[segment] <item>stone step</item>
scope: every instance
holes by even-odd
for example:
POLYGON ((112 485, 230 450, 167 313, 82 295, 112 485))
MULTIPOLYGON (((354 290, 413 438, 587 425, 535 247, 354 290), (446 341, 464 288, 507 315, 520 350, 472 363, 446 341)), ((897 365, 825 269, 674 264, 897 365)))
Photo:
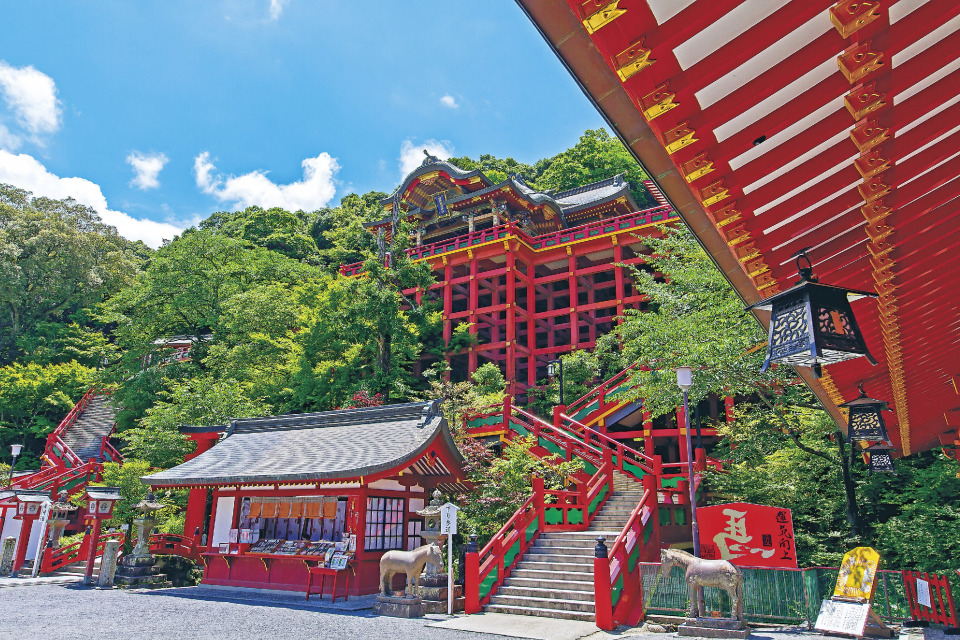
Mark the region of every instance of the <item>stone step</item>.
POLYGON ((546 540, 540 539, 534 544, 534 548, 565 548, 574 547, 594 549, 595 541, 590 539, 578 538, 562 538, 560 539, 550 539, 546 540))
POLYGON ((560 581, 589 582, 591 585, 594 577, 592 566, 587 570, 579 571, 563 570, 551 564, 548 569, 529 568, 529 565, 525 566, 525 563, 521 563, 517 568, 512 571, 508 580, 523 580, 546 581, 555 582, 560 581))
MULTIPOLYGON (((511 576, 504 581, 504 586, 525 588, 532 589, 550 589, 568 591, 577 591, 589 593, 592 600, 594 593, 594 584, 592 580, 543 579, 539 578, 533 578, 515 577, 515 572, 511 576)), ((563 574, 564 579, 568 574, 563 574)))
POLYGON ((592 585, 590 591, 582 590, 570 590, 562 589, 562 585, 556 587, 549 585, 545 587, 534 587, 512 586, 502 586, 496 593, 496 597, 537 598, 583 602, 593 605, 595 596, 592 585))
MULTIPOLYGON (((590 574, 592 580, 593 568, 592 557, 588 563, 547 562, 524 559, 510 575, 513 575, 520 571, 550 572, 554 575, 558 573, 569 576, 572 579, 581 579, 575 574, 590 574)), ((519 577, 529 577, 524 574, 519 577)))
POLYGON ((593 622, 595 617, 594 612, 565 611, 561 610, 530 607, 513 606, 496 604, 492 604, 484 607, 485 612, 545 617, 593 622))
POLYGON ((557 553, 546 550, 542 550, 530 549, 524 557, 524 562, 528 557, 531 562, 557 564, 593 565, 594 554, 585 550, 578 550, 574 553, 557 553))
POLYGON ((536 597, 521 597, 496 594, 491 599, 491 604, 518 607, 546 609, 551 610, 574 611, 594 614, 595 606, 592 601, 588 602, 572 600, 536 597))

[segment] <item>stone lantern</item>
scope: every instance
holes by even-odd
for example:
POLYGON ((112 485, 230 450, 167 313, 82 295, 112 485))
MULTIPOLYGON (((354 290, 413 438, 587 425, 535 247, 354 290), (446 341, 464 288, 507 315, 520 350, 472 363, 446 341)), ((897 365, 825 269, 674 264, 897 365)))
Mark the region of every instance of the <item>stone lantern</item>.
POLYGON ((66 491, 61 491, 57 497, 56 501, 51 505, 48 523, 49 528, 48 545, 53 549, 59 548, 65 526, 69 523, 70 513, 77 510, 77 506, 70 504, 66 491))
POLYGON ((428 505, 423 509, 416 512, 424 521, 420 536, 425 544, 436 544, 442 547, 442 536, 440 532, 441 520, 442 493, 436 489, 432 495, 432 499, 428 505))
POLYGON ((794 287, 748 307, 771 311, 766 359, 761 370, 765 371, 771 363, 781 363, 796 366, 810 367, 814 378, 822 377, 822 366, 864 356, 873 366, 878 363, 868 350, 851 308, 850 302, 865 297, 877 297, 876 293, 822 284, 812 274, 812 263, 804 251, 798 252, 796 262, 800 279, 794 287), (801 266, 802 259, 807 266, 801 266))
POLYGON ((115 580, 118 585, 125 587, 148 588, 162 588, 171 586, 165 574, 158 573, 155 565, 156 559, 150 552, 149 536, 156 520, 155 513, 166 506, 157 500, 151 491, 143 500, 132 507, 141 515, 133 520, 137 530, 137 542, 131 553, 123 558, 121 565, 117 570, 115 580))

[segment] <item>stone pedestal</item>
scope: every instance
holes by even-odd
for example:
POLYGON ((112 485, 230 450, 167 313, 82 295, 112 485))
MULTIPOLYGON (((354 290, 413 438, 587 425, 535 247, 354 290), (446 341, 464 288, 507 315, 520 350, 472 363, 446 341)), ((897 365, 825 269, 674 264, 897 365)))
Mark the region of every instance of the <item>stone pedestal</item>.
POLYGON ((11 536, 4 539, 2 549, 0 552, 0 576, 6 576, 10 574, 12 567, 17 540, 17 538, 11 536))
POLYGON ((172 586, 166 575, 158 573, 154 566, 155 558, 151 555, 137 555, 133 554, 124 558, 116 572, 114 580, 117 587, 152 589, 159 588, 167 588, 172 586))
POLYGON ((52 549, 59 549, 62 543, 60 543, 65 527, 69 522, 69 520, 63 518, 49 519, 48 526, 48 538, 52 544, 52 549))
POLYGON ((740 639, 747 638, 750 634, 750 630, 742 620, 733 620, 726 618, 701 618, 686 618, 683 624, 678 626, 677 631, 679 636, 689 636, 705 638, 736 638, 740 639))
POLYGON ((423 602, 419 597, 405 597, 385 596, 381 595, 376 598, 373 610, 375 614, 386 616, 404 618, 414 618, 423 617, 425 613, 423 602))
MULTIPOLYGON (((418 595, 423 602, 426 613, 433 613, 446 614, 448 606, 448 580, 446 574, 422 574, 419 579, 418 595)), ((453 612, 463 611, 464 607, 463 589, 461 585, 454 585, 454 591, 453 612)))
POLYGON ((105 543, 103 555, 102 555, 97 585, 99 588, 106 589, 112 588, 114 584, 115 575, 117 568, 117 560, 120 544, 119 540, 114 540, 110 539, 105 543))

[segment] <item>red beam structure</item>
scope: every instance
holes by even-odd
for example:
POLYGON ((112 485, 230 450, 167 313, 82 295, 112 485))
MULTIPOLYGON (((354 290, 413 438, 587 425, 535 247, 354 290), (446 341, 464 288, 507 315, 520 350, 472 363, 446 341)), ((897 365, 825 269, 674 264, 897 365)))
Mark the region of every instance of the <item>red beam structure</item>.
POLYGON ((952 385, 960 370, 960 323, 952 296, 959 270, 960 219, 956 216, 960 194, 960 3, 948 0, 516 0, 557 55, 699 239, 747 304, 791 287, 796 278, 792 255, 806 247, 821 282, 879 293, 879 302, 857 303, 854 309, 868 346, 881 362, 873 368, 861 358, 832 365, 820 381, 801 374, 841 426, 846 423, 836 405, 857 396, 857 383, 868 382, 872 395, 889 402, 896 411, 890 436, 903 455, 941 446, 941 435, 956 431, 949 418, 960 406, 952 385))

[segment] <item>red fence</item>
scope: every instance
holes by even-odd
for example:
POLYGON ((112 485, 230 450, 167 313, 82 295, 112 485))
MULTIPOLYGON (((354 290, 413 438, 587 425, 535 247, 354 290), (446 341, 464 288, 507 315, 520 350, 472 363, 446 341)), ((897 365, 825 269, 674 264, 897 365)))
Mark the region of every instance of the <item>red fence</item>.
POLYGON ((917 620, 924 620, 953 627, 958 625, 957 617, 954 605, 948 576, 908 571, 904 570, 903 575, 911 616, 917 620), (923 586, 918 583, 918 579, 928 584, 930 607, 920 604, 920 595, 917 588, 923 586))
MULTIPOLYGON (((40 573, 48 573, 78 562, 82 562, 86 560, 92 539, 92 535, 85 535, 81 541, 56 549, 46 549, 42 557, 40 573)), ((95 557, 102 556, 106 542, 112 539, 119 540, 122 547, 124 536, 122 532, 100 534, 98 539, 95 557)))
POLYGON ((157 555, 178 555, 187 558, 196 562, 200 562, 200 546, 198 542, 194 537, 168 533, 160 533, 150 535, 150 553, 157 555))

